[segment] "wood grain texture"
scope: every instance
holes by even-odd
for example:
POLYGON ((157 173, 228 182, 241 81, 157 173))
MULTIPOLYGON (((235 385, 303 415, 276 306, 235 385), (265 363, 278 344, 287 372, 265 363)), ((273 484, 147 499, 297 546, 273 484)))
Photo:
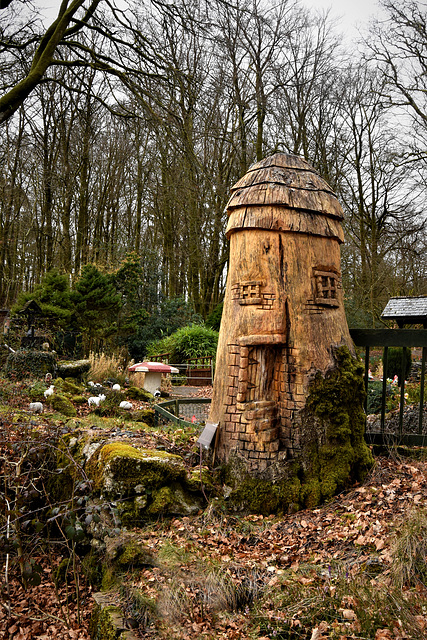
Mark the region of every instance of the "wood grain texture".
POLYGON ((236 184, 229 202, 227 236, 230 241, 230 259, 219 342, 210 421, 220 423, 217 454, 220 461, 226 462, 234 450, 246 460, 249 472, 256 475, 278 461, 293 455, 299 439, 297 414, 304 406, 311 380, 318 370, 323 374, 333 362, 333 348, 343 343, 353 350, 344 311, 340 272, 340 245, 344 239, 340 222, 343 216, 342 210, 330 187, 303 159, 283 154, 276 154, 251 167, 247 174, 236 184), (242 350, 239 365, 235 365, 236 348, 242 350), (232 431, 224 426, 236 424, 232 431))

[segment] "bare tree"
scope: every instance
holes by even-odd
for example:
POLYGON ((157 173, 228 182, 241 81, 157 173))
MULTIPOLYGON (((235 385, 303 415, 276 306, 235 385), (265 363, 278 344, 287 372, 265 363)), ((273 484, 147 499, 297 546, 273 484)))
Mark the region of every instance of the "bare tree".
POLYGON ((385 81, 379 71, 370 71, 367 67, 353 66, 346 70, 346 89, 342 107, 348 130, 348 145, 339 195, 347 213, 346 226, 349 245, 356 249, 357 259, 352 268, 352 282, 348 288, 358 300, 358 305, 369 313, 373 324, 378 318, 378 313, 386 302, 390 288, 394 287, 393 274, 387 266, 393 262, 393 254, 402 243, 404 237, 414 239, 424 227, 422 212, 424 199, 416 184, 415 178, 410 166, 401 163, 399 157, 404 139, 399 140, 399 136, 393 126, 393 114, 386 106, 381 96, 385 81))
MULTIPOLYGON (((85 0, 62 0, 58 12, 58 16, 39 39, 35 33, 27 34, 22 38, 21 29, 16 33, 13 39, 6 33, 2 33, 1 54, 10 54, 11 51, 32 50, 36 44, 32 57, 31 65, 22 78, 15 83, 0 97, 0 124, 12 116, 30 94, 42 81, 48 68, 55 63, 55 54, 59 46, 64 39, 73 36, 88 24, 101 0, 92 0, 85 5, 85 0)), ((7 6, 13 4, 12 1, 6 4, 5 11, 7 6)))
POLYGON ((427 3, 415 0, 380 0, 386 15, 386 20, 377 20, 372 26, 366 45, 371 57, 380 67, 386 81, 383 87, 383 98, 401 112, 401 126, 406 126, 411 140, 406 154, 402 154, 402 160, 421 160, 425 163, 427 159, 426 147, 427 137, 427 3))

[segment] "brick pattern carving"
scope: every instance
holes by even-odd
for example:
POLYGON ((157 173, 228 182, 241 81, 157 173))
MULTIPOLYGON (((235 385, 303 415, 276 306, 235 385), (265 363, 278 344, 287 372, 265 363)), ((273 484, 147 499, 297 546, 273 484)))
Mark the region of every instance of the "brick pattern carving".
POLYGON ((299 448, 298 435, 291 427, 294 410, 304 407, 303 378, 297 367, 298 349, 289 349, 283 345, 257 345, 252 346, 232 344, 228 346, 228 391, 226 403, 223 446, 236 448, 247 460, 250 471, 263 471, 274 461, 288 457, 299 448))
POLYGON ((232 298, 237 301, 241 306, 250 305, 257 305, 257 307, 264 310, 268 310, 273 308, 275 299, 275 295, 272 293, 263 292, 262 290, 264 283, 259 280, 253 280, 251 281, 244 281, 233 284, 231 288, 232 290, 232 298))

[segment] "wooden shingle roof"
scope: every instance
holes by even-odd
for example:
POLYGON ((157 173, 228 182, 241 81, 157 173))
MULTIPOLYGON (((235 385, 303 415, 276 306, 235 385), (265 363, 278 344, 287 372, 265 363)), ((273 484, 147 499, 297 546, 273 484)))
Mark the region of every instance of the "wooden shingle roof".
POLYGON ((337 238, 340 242, 344 241, 341 223, 343 216, 343 211, 329 184, 301 157, 282 153, 277 153, 251 166, 248 171, 232 188, 232 193, 227 205, 227 212, 229 216, 227 235, 236 230, 246 228, 258 228, 309 234, 337 238))

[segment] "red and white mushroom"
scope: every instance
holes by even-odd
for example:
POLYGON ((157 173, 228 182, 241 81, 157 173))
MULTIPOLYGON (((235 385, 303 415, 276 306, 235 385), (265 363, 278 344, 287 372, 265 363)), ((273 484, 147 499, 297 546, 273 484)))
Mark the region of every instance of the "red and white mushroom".
POLYGON ((178 369, 169 365, 158 362, 141 362, 133 365, 128 368, 129 372, 137 373, 138 372, 145 372, 145 377, 143 387, 145 390, 153 394, 158 390, 160 390, 162 374, 180 373, 178 369))

